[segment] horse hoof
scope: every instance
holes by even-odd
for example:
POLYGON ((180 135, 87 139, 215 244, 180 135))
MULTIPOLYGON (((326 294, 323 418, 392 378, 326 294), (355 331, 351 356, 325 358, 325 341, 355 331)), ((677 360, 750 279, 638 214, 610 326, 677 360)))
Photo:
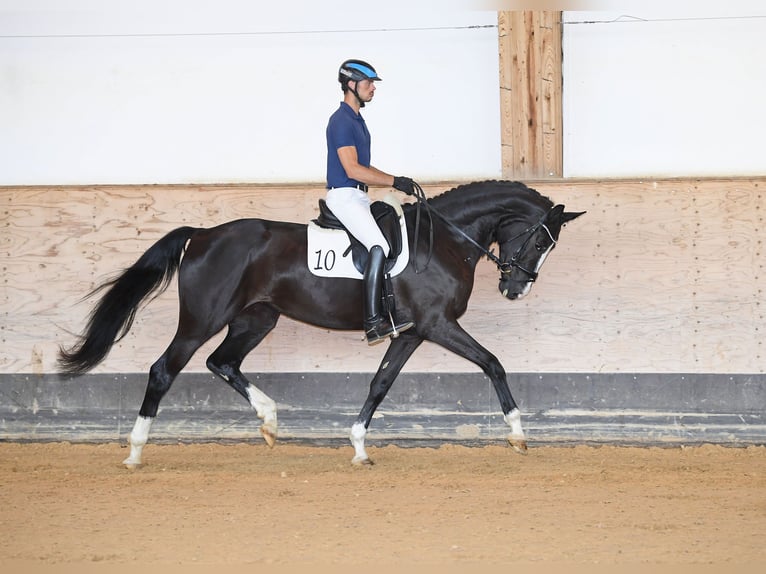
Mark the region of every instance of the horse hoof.
POLYGON ((352 465, 359 467, 369 467, 374 465, 374 463, 369 457, 361 458, 354 457, 352 460, 352 465))
POLYGON ((508 441, 510 445, 514 451, 520 454, 527 454, 527 443, 525 438, 517 438, 509 437, 508 441))
POLYGON ((263 437, 265 441, 270 448, 274 447, 276 440, 276 434, 269 429, 264 426, 262 426, 260 430, 263 437))
POLYGON ((129 458, 124 460, 122 463, 128 470, 135 470, 141 466, 143 464, 139 461, 134 461, 129 458))

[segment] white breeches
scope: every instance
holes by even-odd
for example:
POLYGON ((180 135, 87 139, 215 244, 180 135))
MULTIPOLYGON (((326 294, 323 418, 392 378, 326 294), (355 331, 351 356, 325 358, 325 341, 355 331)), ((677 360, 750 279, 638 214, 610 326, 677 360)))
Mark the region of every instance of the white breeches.
POLYGON ((351 234, 369 250, 377 244, 383 249, 387 257, 389 253, 389 247, 387 242, 370 211, 370 199, 366 193, 356 188, 344 187, 328 189, 326 197, 326 203, 335 216, 342 222, 351 234))

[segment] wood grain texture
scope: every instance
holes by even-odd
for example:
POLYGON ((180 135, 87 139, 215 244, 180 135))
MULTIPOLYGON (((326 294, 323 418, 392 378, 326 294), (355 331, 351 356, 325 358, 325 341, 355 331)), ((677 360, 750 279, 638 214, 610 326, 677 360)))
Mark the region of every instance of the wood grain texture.
POLYGON ((560 12, 532 11, 509 11, 498 13, 499 62, 501 111, 502 168, 504 177, 520 179, 562 176, 563 171, 562 108, 562 54, 560 12))
MULTIPOLYGON (((766 369, 764 358, 764 223, 766 178, 638 181, 529 181, 531 186, 572 210, 589 212, 563 229, 560 244, 551 255, 529 297, 520 301, 506 301, 497 290, 498 271, 486 259, 479 263, 475 289, 462 325, 502 360, 507 371, 528 372, 763 373, 766 369)), ((321 187, 217 186, 127 186, 0 188, 2 276, 0 324, 0 373, 52 373, 58 344, 68 345, 83 327, 93 301, 81 299, 105 279, 134 262, 155 240, 179 225, 211 226, 241 217, 260 217, 304 222, 314 217, 321 187)), ((355 372, 376 370, 384 349, 365 345, 361 332, 330 332, 282 318, 276 330, 245 360, 244 369, 251 372, 355 372)), ((95 372, 146 372, 175 333, 177 300, 174 285, 140 312, 133 329, 95 372)), ((406 366, 410 372, 476 372, 476 367, 434 345, 424 344, 406 366)), ((187 370, 201 372, 220 335, 197 353, 187 370)), ((430 196, 452 187, 448 184, 425 186, 430 196)))

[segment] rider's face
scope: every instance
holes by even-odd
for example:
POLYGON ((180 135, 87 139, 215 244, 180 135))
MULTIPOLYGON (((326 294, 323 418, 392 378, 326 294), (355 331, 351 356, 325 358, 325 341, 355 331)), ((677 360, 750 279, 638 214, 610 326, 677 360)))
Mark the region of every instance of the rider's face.
POLYGON ((375 85, 373 80, 366 79, 358 81, 356 86, 358 95, 360 99, 364 102, 370 102, 374 95, 375 89, 375 85))

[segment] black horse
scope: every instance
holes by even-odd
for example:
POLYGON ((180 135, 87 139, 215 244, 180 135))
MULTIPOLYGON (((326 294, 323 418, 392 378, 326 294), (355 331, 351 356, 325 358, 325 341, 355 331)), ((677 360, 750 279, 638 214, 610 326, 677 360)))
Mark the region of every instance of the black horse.
MULTIPOLYGON (((241 219, 210 228, 181 227, 165 235, 117 278, 97 288, 107 290, 90 315, 86 330, 71 349, 60 349, 59 363, 62 374, 83 374, 105 358, 116 340, 128 331, 139 307, 151 294, 162 292, 177 271, 180 309, 177 331, 168 348, 150 368, 146 394, 129 439, 131 451, 124 465, 137 467, 160 401, 197 349, 227 325, 228 335, 207 360, 207 367, 247 399, 263 421, 261 431, 269 446, 274 444, 277 430, 276 403, 248 381, 239 368, 244 359, 276 325, 280 315, 329 329, 362 330, 362 288, 357 279, 317 277, 307 267, 307 225, 258 219, 241 219)), ((519 411, 508 386, 505 371, 496 357, 471 337, 458 323, 468 304, 478 260, 484 255, 493 260, 501 271, 499 289, 510 300, 527 295, 544 260, 556 244, 562 225, 578 216, 519 182, 485 181, 460 186, 428 200, 419 210, 416 204, 403 205, 414 261, 391 281, 398 315, 416 324, 392 340, 370 385, 368 396, 351 430, 355 464, 370 464, 364 442, 369 423, 407 360, 424 340, 432 341, 478 365, 494 384, 510 434, 507 441, 520 453, 527 449, 519 411), (499 243, 499 258, 488 250, 491 243, 499 243)))

